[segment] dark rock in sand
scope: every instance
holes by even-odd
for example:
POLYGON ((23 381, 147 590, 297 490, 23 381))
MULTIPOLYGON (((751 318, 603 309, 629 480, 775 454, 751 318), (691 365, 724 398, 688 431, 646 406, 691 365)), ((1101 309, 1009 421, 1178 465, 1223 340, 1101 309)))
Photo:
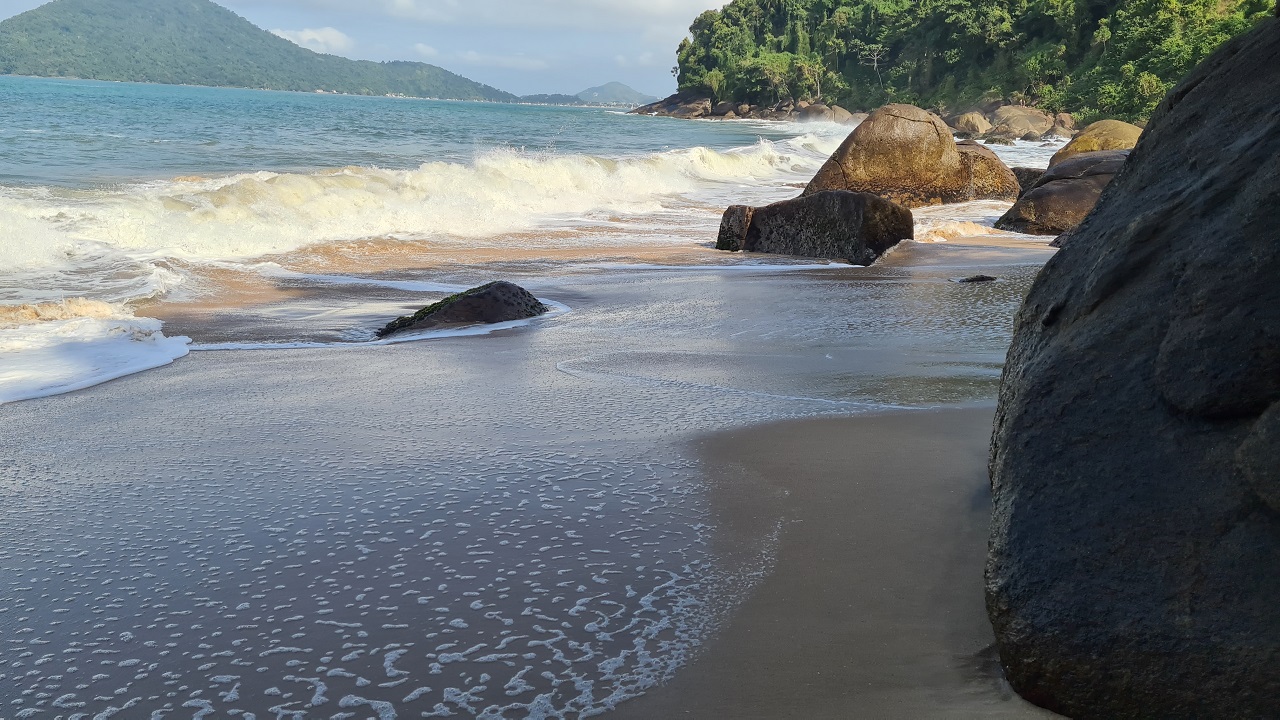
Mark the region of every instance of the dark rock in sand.
POLYGON ((1018 181, 1020 188, 1020 196, 1032 187, 1047 172, 1043 169, 1019 167, 1013 167, 1011 169, 1018 181))
POLYGON ((528 291, 514 284, 502 281, 486 284, 446 298, 422 309, 413 315, 402 317, 390 323, 376 334, 380 337, 385 337, 396 333, 429 329, 441 325, 476 324, 490 324, 531 318, 546 313, 549 309, 528 291))
POLYGON ((1129 154, 1129 151, 1102 151, 1076 155, 1044 172, 1031 188, 1025 191, 1014 205, 996 223, 997 228, 1022 233, 1042 235, 1058 235, 1074 229, 1093 209, 1102 193, 1122 167, 1129 154))
POLYGON ((883 253, 903 240, 913 238, 914 224, 911 210, 874 195, 841 191, 825 191, 759 208, 732 205, 723 216, 717 249, 792 255, 847 261, 859 265, 870 265, 883 253))
POLYGON ((988 607, 1008 680, 1024 698, 1073 718, 1276 718, 1280 713, 1280 281, 1280 111, 1280 19, 1266 19, 1254 31, 1228 42, 1164 98, 1128 162, 1094 209, 1040 274, 1020 311, 1000 393, 991 458, 994 512, 987 580, 988 607))
POLYGON ((755 211, 754 207, 742 205, 734 205, 727 208, 723 216, 717 240, 716 249, 734 252, 742 250, 755 211))
POLYGON ((934 114, 910 105, 888 105, 875 111, 853 131, 821 169, 805 190, 806 195, 827 190, 843 190, 872 193, 909 207, 961 202, 978 199, 1016 199, 1018 187, 1011 172, 1003 179, 992 161, 1008 172, 996 157, 971 150, 963 157, 947 125, 934 114))
POLYGON ((967 284, 968 283, 979 283, 992 282, 998 280, 997 277, 979 274, 977 275, 967 277, 956 280, 955 282, 967 284))

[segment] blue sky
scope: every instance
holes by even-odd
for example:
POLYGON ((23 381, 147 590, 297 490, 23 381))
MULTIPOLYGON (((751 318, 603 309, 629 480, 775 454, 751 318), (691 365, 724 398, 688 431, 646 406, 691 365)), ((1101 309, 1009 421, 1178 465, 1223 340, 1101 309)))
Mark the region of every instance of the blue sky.
MULTIPOLYGON (((259 26, 272 30, 312 49, 358 59, 383 60, 415 60, 432 63, 468 77, 517 94, 575 92, 616 79, 648 94, 665 95, 675 91, 672 75, 676 47, 694 18, 702 11, 722 6, 728 0, 215 0, 259 26)), ((0 0, 0 19, 43 5, 41 0, 0 0)))

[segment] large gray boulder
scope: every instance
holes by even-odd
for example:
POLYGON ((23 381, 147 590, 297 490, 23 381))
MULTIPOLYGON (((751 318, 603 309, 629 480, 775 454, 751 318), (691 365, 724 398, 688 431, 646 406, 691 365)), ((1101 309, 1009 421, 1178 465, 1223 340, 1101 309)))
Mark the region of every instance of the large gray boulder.
POLYGON ((874 195, 841 191, 826 191, 757 208, 731 206, 724 214, 716 249, 792 255, 846 261, 859 265, 870 265, 882 254, 903 240, 913 239, 914 221, 910 209, 874 195))
POLYGON ((1102 193, 1123 166, 1129 154, 1125 149, 1084 153, 1075 155, 1043 172, 1035 182, 995 224, 996 228, 1022 233, 1041 235, 1058 235, 1075 229, 1095 207, 1102 193))
POLYGON ((381 338, 399 333, 425 330, 443 326, 471 324, 490 324, 531 318, 548 312, 548 308, 524 288, 509 282, 496 281, 445 298, 438 302, 423 308, 412 315, 398 318, 376 333, 381 338))
POLYGON ((1280 111, 1280 20, 1268 19, 1252 32, 1229 42, 1165 97, 1123 171, 1104 192, 1099 204, 1041 272, 1018 315, 1000 395, 991 455, 994 514, 987 579, 988 609, 1009 683, 1028 700, 1074 718, 1268 718, 1280 716, 1280 311, 1280 111))

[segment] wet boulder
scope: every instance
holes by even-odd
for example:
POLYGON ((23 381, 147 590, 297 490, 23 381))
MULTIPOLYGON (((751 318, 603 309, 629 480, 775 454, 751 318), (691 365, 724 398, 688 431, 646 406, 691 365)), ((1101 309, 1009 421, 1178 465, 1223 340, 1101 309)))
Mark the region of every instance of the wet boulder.
POLYGON ((846 261, 859 265, 870 265, 882 254, 903 240, 913 238, 914 222, 911 210, 872 194, 843 191, 824 191, 758 208, 731 206, 724 215, 717 243, 718 249, 791 255, 846 261))
POLYGON ((1051 167, 1071 157, 1082 153, 1109 150, 1129 150, 1135 146, 1143 131, 1135 125, 1116 120, 1102 120, 1092 124, 1074 136, 1068 144, 1054 154, 1050 162, 1051 167))
POLYGON ((474 324, 491 324, 532 318, 548 312, 549 308, 526 290, 510 282, 496 281, 448 297, 424 308, 414 314, 396 319, 377 332, 378 337, 387 337, 398 333, 430 329, 440 326, 474 324))
POLYGON ((882 107, 857 126, 820 170, 804 191, 806 195, 828 190, 872 193, 908 207, 913 207, 962 202, 978 199, 1014 199, 1017 195, 1016 181, 1011 185, 1001 185, 985 195, 984 183, 975 183, 974 168, 987 169, 988 161, 968 162, 963 160, 948 126, 938 116, 913 106, 896 104, 882 107))
POLYGON ((1041 272, 1019 311, 999 397, 990 464, 994 506, 986 589, 988 610, 1007 679, 1024 698, 1072 718, 1274 718, 1280 705, 1280 361, 1280 120, 1273 98, 1280 96, 1280 19, 1270 18, 1214 53, 1163 99, 1132 155, 1093 210, 1041 272))
POLYGON ((1034 183, 996 223, 996 228, 1023 233, 1041 235, 1058 235, 1075 229, 1093 209, 1102 193, 1123 166, 1130 152, 1127 150, 1081 153, 1044 171, 1034 183))
POLYGON ((733 205, 728 207, 723 215, 715 249, 735 252, 742 250, 755 211, 754 207, 742 205, 733 205))

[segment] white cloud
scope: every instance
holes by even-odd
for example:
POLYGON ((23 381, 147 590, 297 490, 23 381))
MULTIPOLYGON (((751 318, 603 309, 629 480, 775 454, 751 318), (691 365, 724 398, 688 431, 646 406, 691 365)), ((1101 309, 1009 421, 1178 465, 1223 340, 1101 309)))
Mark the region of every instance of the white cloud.
POLYGON ((620 54, 615 56, 615 60, 618 65, 625 68, 638 67, 651 67, 656 64, 655 57, 653 52, 643 52, 636 56, 630 57, 620 54))
POLYGON ((336 54, 350 51, 355 45, 354 41, 344 33, 332 27, 296 30, 283 30, 279 29, 271 30, 273 34, 291 41, 298 45, 321 53, 336 54))
POLYGON ((466 64, 477 66, 529 71, 544 70, 550 67, 549 63, 544 60, 520 55, 497 55, 485 54, 472 50, 458 53, 456 57, 460 61, 466 64))
POLYGON ((400 18, 428 22, 467 25, 532 25, 546 27, 566 27, 617 31, 623 23, 639 23, 646 26, 654 25, 687 27, 697 15, 706 10, 720 8, 727 0, 488 0, 481 2, 460 2, 456 0, 374 0, 377 5, 387 14, 400 18))
POLYGON ((435 48, 429 45, 422 43, 416 43, 414 46, 414 50, 420 55, 424 57, 435 57, 439 55, 439 51, 435 48))

